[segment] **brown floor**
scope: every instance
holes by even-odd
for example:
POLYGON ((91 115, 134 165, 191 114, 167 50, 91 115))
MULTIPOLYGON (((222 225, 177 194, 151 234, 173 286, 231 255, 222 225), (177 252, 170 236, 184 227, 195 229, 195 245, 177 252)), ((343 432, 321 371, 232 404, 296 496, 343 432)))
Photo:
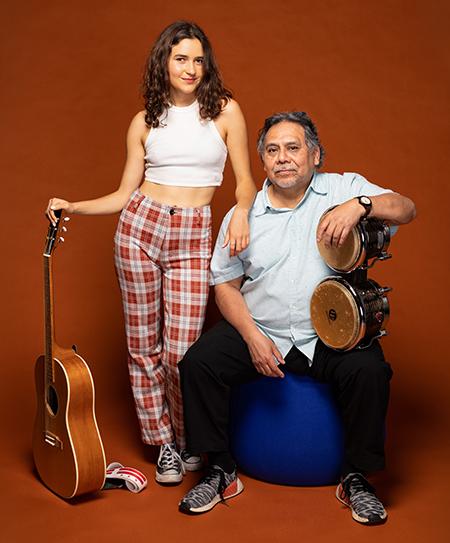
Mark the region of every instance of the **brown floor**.
POLYGON ((432 437, 433 428, 420 427, 421 439, 412 429, 414 415, 407 426, 388 420, 387 448, 388 468, 384 473, 375 475, 371 479, 388 511, 389 517, 385 526, 363 527, 352 520, 349 510, 334 498, 334 486, 307 488, 279 486, 262 482, 241 474, 245 489, 241 495, 229 501, 229 507, 219 504, 208 514, 192 517, 178 513, 177 502, 198 480, 198 474, 188 473, 180 486, 167 488, 158 485, 154 480, 156 449, 150 447, 146 451, 140 441, 130 401, 122 397, 112 412, 97 412, 108 462, 117 461, 140 470, 148 476, 148 487, 138 495, 126 490, 102 491, 65 502, 41 485, 35 472, 30 444, 34 413, 27 413, 17 422, 19 429, 12 432, 9 425, 6 439, 2 439, 0 521, 0 540, 8 543, 41 542, 45 541, 64 542, 168 541, 223 542, 228 540, 265 542, 290 540, 322 542, 336 541, 357 542, 383 541, 387 543, 418 542, 442 542, 450 540, 445 514, 449 502, 446 491, 448 479, 448 444, 432 437))

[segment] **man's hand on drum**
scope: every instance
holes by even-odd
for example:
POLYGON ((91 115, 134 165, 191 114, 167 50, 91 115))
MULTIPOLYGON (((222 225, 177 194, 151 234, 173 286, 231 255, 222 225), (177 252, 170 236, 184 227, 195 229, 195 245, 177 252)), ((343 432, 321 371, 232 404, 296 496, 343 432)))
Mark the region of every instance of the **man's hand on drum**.
POLYGON ((324 245, 326 249, 332 247, 336 248, 342 246, 351 230, 359 221, 365 212, 364 207, 354 198, 332 209, 324 218, 320 224, 317 231, 317 242, 324 240, 324 245))

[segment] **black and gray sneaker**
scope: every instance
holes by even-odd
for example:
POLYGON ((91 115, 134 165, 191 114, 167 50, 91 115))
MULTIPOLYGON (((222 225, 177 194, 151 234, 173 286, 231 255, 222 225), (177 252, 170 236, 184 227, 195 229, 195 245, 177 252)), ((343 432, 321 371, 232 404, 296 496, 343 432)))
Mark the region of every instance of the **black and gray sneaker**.
POLYGON ((230 474, 225 473, 220 467, 215 465, 209 468, 209 469, 192 490, 188 492, 179 504, 179 510, 186 513, 195 514, 204 513, 212 509, 217 503, 222 502, 237 495, 242 492, 244 488, 242 483, 237 476, 237 470, 230 474))
POLYGON ((202 454, 190 454, 184 449, 180 451, 180 456, 183 463, 186 471, 194 472, 199 471, 204 468, 204 462, 202 454))
POLYGON ((381 524, 385 522, 387 518, 387 514, 383 506, 375 494, 375 490, 373 486, 369 484, 363 475, 359 473, 351 473, 339 484, 336 490, 336 498, 351 509, 353 519, 360 523, 368 525, 381 524))
POLYGON ((182 482, 185 471, 184 465, 178 452, 175 442, 167 443, 160 446, 160 451, 157 463, 157 468, 155 478, 158 483, 165 484, 178 484, 182 482))

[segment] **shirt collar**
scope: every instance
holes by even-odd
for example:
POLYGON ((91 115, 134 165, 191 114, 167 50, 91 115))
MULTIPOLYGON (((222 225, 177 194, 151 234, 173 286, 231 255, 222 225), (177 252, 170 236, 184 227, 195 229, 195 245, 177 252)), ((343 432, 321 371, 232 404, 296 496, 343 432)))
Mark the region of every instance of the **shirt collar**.
POLYGON ((328 192, 328 186, 327 182, 326 177, 323 173, 315 171, 310 185, 311 186, 307 188, 312 190, 318 194, 326 195, 328 192))
MULTIPOLYGON (((273 208, 268 194, 268 187, 272 184, 267 177, 260 193, 261 197, 256 200, 254 206, 254 211, 256 216, 262 215, 268 211, 282 211, 273 208)), ((306 199, 311 190, 319 194, 326 194, 328 193, 326 182, 323 175, 316 170, 306 192, 305 197, 302 201, 306 199)))

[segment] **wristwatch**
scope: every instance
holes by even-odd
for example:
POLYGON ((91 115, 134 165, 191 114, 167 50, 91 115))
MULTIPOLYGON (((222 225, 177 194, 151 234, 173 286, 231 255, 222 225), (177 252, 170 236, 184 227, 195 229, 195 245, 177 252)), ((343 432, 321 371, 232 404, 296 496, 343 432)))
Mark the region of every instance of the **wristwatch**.
POLYGON ((360 204, 365 208, 365 212, 364 217, 366 217, 369 215, 372 208, 372 202, 370 198, 366 196, 361 196, 357 197, 359 204, 360 204))

